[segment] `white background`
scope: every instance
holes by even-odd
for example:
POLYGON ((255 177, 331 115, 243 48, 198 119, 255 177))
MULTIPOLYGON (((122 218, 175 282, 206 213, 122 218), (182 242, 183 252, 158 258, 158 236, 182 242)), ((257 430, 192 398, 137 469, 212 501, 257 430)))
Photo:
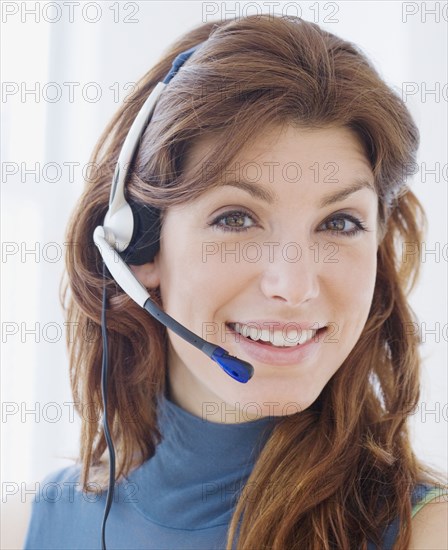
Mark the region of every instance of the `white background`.
POLYGON ((173 41, 200 23, 264 12, 299 15, 360 46, 390 85, 401 94, 404 87, 415 92, 405 98, 421 132, 420 171, 409 183, 426 209, 430 222, 425 244, 428 251, 421 259, 423 266, 422 279, 409 300, 420 321, 425 342, 421 350, 424 360, 421 403, 412 420, 414 447, 421 459, 446 470, 447 466, 447 190, 447 2, 182 2, 63 2, 3 2, 2 6, 2 214, 2 360, 1 383, 2 415, 2 548, 21 548, 35 486, 47 473, 71 463, 68 457, 77 455, 80 422, 73 413, 58 287, 63 268, 64 232, 70 212, 82 189, 82 172, 98 136, 129 90, 125 84, 138 80, 159 58, 173 41), (95 102, 95 91, 99 89, 102 95, 95 102), (59 175, 52 163, 62 167, 59 175))

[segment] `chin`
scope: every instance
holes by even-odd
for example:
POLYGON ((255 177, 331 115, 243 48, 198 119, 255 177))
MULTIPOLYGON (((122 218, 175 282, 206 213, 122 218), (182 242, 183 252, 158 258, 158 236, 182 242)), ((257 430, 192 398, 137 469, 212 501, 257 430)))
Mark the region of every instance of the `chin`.
POLYGON ((239 408, 241 419, 248 421, 263 417, 280 417, 293 415, 302 412, 308 408, 316 401, 322 390, 322 387, 317 390, 312 392, 287 392, 283 391, 274 393, 271 389, 266 391, 254 393, 241 393, 237 396, 234 394, 230 399, 228 395, 224 400, 228 403, 229 409, 236 406, 239 408))

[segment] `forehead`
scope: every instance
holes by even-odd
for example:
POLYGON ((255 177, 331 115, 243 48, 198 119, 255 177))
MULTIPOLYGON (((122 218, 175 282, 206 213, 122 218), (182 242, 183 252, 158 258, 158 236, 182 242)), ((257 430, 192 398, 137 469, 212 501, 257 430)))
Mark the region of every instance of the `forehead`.
MULTIPOLYGON (((340 187, 345 183, 366 183, 375 192, 373 172, 362 143, 354 131, 344 127, 308 128, 286 125, 281 127, 270 127, 254 138, 241 149, 230 165, 223 168, 217 181, 213 183, 213 187, 230 185, 235 182, 259 184, 261 194, 266 188, 265 199, 269 202, 275 202, 275 192, 272 188, 274 184, 298 183, 317 188, 317 183, 324 183, 326 189, 340 187)), ((198 167, 206 156, 224 146, 219 135, 204 136, 194 144, 187 159, 186 168, 198 167)))

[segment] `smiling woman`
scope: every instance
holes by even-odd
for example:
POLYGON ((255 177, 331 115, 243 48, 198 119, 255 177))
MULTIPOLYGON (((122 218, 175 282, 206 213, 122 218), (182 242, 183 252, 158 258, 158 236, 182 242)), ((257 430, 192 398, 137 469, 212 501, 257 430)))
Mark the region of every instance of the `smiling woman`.
POLYGON ((406 167, 411 167, 418 147, 418 131, 403 102, 389 89, 357 47, 299 18, 256 16, 201 26, 184 36, 140 82, 132 100, 123 106, 106 129, 91 159, 101 167, 95 180, 88 181, 68 227, 67 267, 68 283, 63 297, 68 320, 80 329, 70 346, 72 391, 80 409, 92 403, 109 418, 110 434, 117 449, 117 473, 114 459, 107 465, 108 431, 104 434, 98 421, 83 419, 80 464, 56 473, 45 480, 67 488, 59 499, 36 501, 25 548, 94 548, 97 543, 109 471, 117 486, 107 533, 108 546, 134 548, 319 550, 447 548, 446 502, 421 506, 444 493, 443 477, 419 461, 412 451, 406 422, 419 402, 419 340, 404 328, 416 320, 406 298, 419 275, 418 257, 401 264, 400 242, 420 244, 426 219, 420 204, 406 184, 406 167), (229 353, 254 368, 245 385, 218 368, 190 339, 144 312, 110 276, 103 282, 102 255, 91 246, 95 227, 101 226, 115 195, 124 179, 136 226, 128 248, 118 248, 106 217, 103 242, 115 247, 137 279, 139 292, 148 290, 159 309, 214 347, 223 345, 229 353), (148 123, 142 107, 162 80, 166 83, 148 123), (83 341, 84 329, 102 327, 107 337, 104 357, 101 340, 83 341), (127 158, 127 174, 120 163, 122 143, 138 146, 134 159, 127 158), (178 55, 194 46, 171 81, 167 74, 178 55), (102 361, 109 359, 107 394, 101 394, 102 361), (67 489, 79 480, 84 491, 71 494, 67 489), (132 121, 144 120, 141 139, 132 121), (139 497, 127 500, 131 489, 139 497), (101 301, 107 301, 107 319, 101 301))

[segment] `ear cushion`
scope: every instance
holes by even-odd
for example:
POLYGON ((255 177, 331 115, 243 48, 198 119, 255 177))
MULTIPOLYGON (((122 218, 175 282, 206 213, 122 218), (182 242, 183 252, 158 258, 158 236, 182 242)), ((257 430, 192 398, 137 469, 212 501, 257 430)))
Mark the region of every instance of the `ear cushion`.
POLYGON ((160 210, 152 206, 127 200, 132 209, 134 220, 134 230, 130 244, 120 255, 127 264, 140 265, 153 261, 155 256, 159 249, 160 231, 160 210))

